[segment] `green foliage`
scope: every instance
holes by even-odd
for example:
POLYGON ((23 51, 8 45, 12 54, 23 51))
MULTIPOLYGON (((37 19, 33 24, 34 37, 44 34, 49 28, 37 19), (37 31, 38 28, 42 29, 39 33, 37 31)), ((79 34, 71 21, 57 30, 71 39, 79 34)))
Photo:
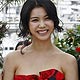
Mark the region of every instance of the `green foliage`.
MULTIPOLYGON (((5 38, 5 32, 7 31, 6 26, 7 23, 5 23, 1 21, 0 24, 0 44, 1 46, 2 42, 1 40, 4 36, 5 38)), ((1 52, 0 55, 0 68, 4 67, 3 66, 3 59, 2 54, 1 52)), ((2 50, 2 48, 0 46, 0 53, 2 50)))
POLYGON ((5 32, 7 31, 6 26, 8 24, 1 21, 0 22, 0 39, 4 37, 5 37, 5 32))
POLYGON ((63 38, 61 40, 58 35, 57 37, 56 35, 55 40, 55 42, 54 42, 56 46, 65 52, 66 52, 76 57, 77 59, 80 54, 80 52, 75 50, 77 49, 75 48, 80 48, 80 25, 77 25, 75 29, 67 29, 67 31, 63 34, 63 38))

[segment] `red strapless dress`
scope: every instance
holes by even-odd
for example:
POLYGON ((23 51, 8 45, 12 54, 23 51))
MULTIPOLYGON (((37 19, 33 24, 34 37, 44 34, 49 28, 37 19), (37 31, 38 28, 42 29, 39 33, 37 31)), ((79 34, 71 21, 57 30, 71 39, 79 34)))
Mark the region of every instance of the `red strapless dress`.
POLYGON ((47 70, 39 72, 39 75, 34 74, 30 75, 16 75, 14 76, 14 80, 64 80, 64 74, 59 71, 55 69, 50 69, 48 70, 47 70))

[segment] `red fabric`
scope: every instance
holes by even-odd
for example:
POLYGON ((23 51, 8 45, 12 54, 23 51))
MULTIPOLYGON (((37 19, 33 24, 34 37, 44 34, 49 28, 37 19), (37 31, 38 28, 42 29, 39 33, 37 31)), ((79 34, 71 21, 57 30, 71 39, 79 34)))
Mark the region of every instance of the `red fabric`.
POLYGON ((51 70, 47 70, 39 72, 39 76, 34 74, 30 75, 16 75, 14 76, 14 80, 64 80, 64 74, 59 71, 54 69, 49 69, 51 70))
POLYGON ((76 52, 80 52, 80 47, 76 47, 76 52))

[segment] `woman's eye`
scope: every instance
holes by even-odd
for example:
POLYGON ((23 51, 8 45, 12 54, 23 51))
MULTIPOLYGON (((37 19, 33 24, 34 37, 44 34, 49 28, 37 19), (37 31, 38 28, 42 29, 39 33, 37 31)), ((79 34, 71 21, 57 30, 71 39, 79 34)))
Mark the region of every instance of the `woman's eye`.
POLYGON ((50 18, 48 17, 46 18, 44 19, 46 20, 50 20, 50 18))
POLYGON ((30 21, 34 22, 37 22, 39 20, 37 19, 34 19, 30 21))

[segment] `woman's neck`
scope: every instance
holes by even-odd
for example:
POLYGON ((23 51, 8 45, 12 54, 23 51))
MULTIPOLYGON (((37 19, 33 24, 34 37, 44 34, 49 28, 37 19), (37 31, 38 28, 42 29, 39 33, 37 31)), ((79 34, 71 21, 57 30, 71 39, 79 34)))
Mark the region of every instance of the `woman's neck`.
POLYGON ((38 40, 33 40, 32 43, 32 49, 36 50, 37 51, 42 51, 49 50, 53 48, 53 45, 50 39, 48 40, 42 40, 44 41, 38 40))

